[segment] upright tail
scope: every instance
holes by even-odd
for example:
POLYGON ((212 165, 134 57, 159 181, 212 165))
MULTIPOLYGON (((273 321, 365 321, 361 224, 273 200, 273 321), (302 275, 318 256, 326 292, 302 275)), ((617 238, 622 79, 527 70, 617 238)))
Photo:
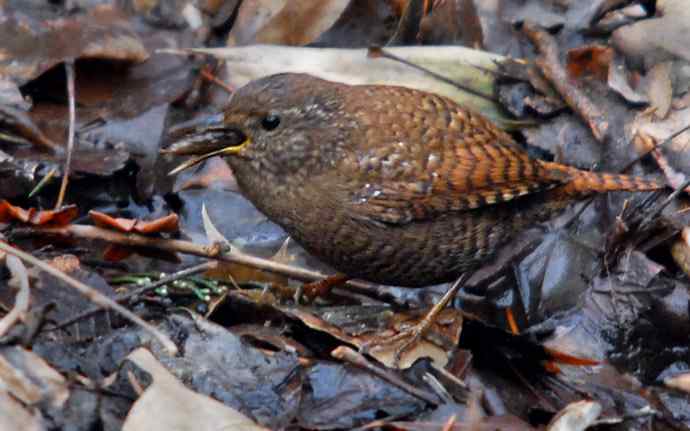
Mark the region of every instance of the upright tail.
POLYGON ((569 196, 580 196, 595 193, 601 193, 613 191, 649 191, 658 190, 666 187, 666 185, 658 180, 620 174, 600 173, 580 170, 576 168, 551 162, 540 162, 546 171, 556 179, 560 179, 564 181, 564 185, 558 188, 559 192, 569 196))

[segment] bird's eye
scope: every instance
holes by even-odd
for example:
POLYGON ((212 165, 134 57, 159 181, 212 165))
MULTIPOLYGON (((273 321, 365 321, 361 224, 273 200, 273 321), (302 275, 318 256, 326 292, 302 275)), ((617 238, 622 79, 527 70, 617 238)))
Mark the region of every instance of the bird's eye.
POLYGON ((274 114, 267 114, 261 121, 261 125, 264 130, 269 131, 276 129, 280 123, 280 117, 274 114))

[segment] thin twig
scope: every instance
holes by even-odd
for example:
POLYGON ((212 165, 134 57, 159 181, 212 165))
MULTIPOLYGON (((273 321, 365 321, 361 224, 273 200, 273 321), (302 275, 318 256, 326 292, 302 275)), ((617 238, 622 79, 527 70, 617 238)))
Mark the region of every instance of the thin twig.
POLYGON ((29 282, 27 271, 20 259, 12 255, 6 256, 6 265, 12 275, 13 279, 18 280, 19 290, 15 296, 14 304, 9 313, 0 320, 0 337, 4 336, 13 325, 17 321, 24 318, 29 309, 29 301, 30 297, 29 282))
POLYGON ((132 312, 96 290, 78 280, 77 280, 45 262, 4 242, 0 241, 0 250, 4 251, 19 258, 24 261, 29 263, 57 278, 76 290, 90 300, 104 308, 110 309, 120 314, 126 319, 139 326, 153 335, 171 355, 176 355, 178 350, 175 344, 163 333, 142 319, 132 312))
POLYGON ((654 220, 658 216, 659 216, 664 209, 669 205, 682 193, 690 186, 690 177, 685 182, 678 187, 660 204, 649 214, 641 221, 639 228, 641 230, 654 220))
MULTIPOLYGON (((25 235, 52 235, 64 238, 94 239, 125 246, 138 247, 146 247, 161 250, 189 254, 228 262, 241 264, 274 273, 287 276, 300 281, 312 281, 326 278, 330 275, 318 271, 297 267, 267 259, 252 256, 235 249, 224 251, 222 247, 215 245, 206 246, 183 240, 155 238, 132 233, 126 234, 94 226, 74 224, 63 227, 35 227, 15 230, 13 234, 16 238, 25 235)), ((345 284, 365 291, 369 291, 374 288, 372 284, 356 280, 349 280, 345 284)))
POLYGON ((646 150, 636 158, 627 164, 626 164, 624 168, 619 171, 624 174, 627 171, 635 164, 654 151, 667 144, 677 137, 690 129, 690 125, 688 125, 673 133, 668 137, 662 141, 656 143, 646 150))
MULTIPOLYGON (((156 288, 175 281, 181 278, 207 271, 217 267, 217 262, 210 261, 181 270, 141 287, 135 289, 123 295, 114 298, 115 302, 122 304, 135 297, 143 294, 156 288)), ((48 331, 58 330, 71 325, 76 322, 86 318, 103 310, 102 306, 97 306, 46 329, 48 331)), ((127 286, 122 287, 127 289, 127 286)))
POLYGON ((57 172, 57 167, 53 167, 39 182, 30 192, 28 195, 29 199, 41 191, 45 185, 49 183, 53 178, 57 172))
POLYGON ((75 79, 74 64, 72 60, 64 62, 66 74, 68 98, 69 116, 68 138, 67 145, 67 152, 66 159, 63 171, 63 176, 55 208, 58 209, 62 206, 67 187, 71 166, 75 136, 76 111, 75 106, 75 79))
POLYGON ((560 62, 558 51, 558 45, 554 37, 533 23, 525 22, 522 29, 541 54, 535 61, 541 70, 544 76, 558 92, 571 109, 577 113, 587 124, 595 138, 600 143, 606 141, 609 124, 606 115, 581 91, 575 86, 571 84, 567 72, 560 62))
POLYGON ((232 94, 235 90, 232 86, 218 78, 205 68, 200 71, 201 76, 208 81, 213 83, 221 88, 227 92, 228 94, 232 94))
MULTIPOLYGON (((386 58, 400 63, 422 72, 440 81, 456 87, 460 90, 494 103, 497 103, 496 98, 491 95, 485 94, 477 90, 449 78, 424 67, 409 61, 401 57, 395 55, 379 47, 374 47, 368 49, 368 56, 372 58, 386 58)), ((482 70, 476 66, 478 70, 482 70)))
POLYGON ((376 366, 369 362, 363 355, 348 347, 344 346, 339 346, 331 352, 331 356, 337 359, 343 360, 365 369, 416 397, 432 405, 439 405, 439 398, 430 393, 414 386, 404 381, 396 374, 376 366))
POLYGON ((442 429, 442 431, 453 431, 457 422, 457 417, 455 413, 448 418, 442 429))

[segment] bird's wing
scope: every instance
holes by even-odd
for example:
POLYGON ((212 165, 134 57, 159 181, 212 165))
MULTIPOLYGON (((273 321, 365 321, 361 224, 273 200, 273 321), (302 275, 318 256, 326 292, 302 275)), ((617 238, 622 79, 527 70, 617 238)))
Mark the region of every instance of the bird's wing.
MULTIPOLYGON (((463 109, 450 100, 430 94, 417 92, 417 97, 421 97, 419 104, 411 108, 409 116, 385 115, 386 104, 396 104, 395 91, 382 106, 375 107, 382 115, 371 116, 380 124, 370 124, 367 128, 373 134, 365 139, 370 145, 358 145, 342 163, 341 172, 347 172, 348 178, 342 178, 347 191, 348 211, 353 217, 392 224, 400 224, 428 219, 440 213, 472 209, 507 201, 561 184, 569 179, 567 174, 547 169, 543 163, 530 158, 510 137, 481 116, 463 109)), ((397 89, 403 93, 413 90, 397 89)), ((401 105, 397 103, 396 112, 401 105)))

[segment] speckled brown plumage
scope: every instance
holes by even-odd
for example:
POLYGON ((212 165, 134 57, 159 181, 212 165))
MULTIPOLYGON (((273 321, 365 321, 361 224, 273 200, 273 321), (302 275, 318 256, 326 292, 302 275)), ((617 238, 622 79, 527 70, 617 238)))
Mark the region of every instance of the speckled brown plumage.
POLYGON ((187 135, 175 151, 194 154, 195 145, 207 152, 211 149, 234 148, 228 159, 242 191, 251 202, 314 255, 349 276, 392 285, 421 286, 448 281, 489 259, 516 231, 552 216, 569 202, 593 192, 652 190, 662 187, 658 182, 634 177, 586 172, 563 165, 532 159, 509 136, 484 117, 463 108, 445 97, 406 88, 387 86, 347 86, 300 74, 280 74, 257 80, 236 91, 219 120, 187 135), (238 136, 249 139, 239 146, 238 136))

